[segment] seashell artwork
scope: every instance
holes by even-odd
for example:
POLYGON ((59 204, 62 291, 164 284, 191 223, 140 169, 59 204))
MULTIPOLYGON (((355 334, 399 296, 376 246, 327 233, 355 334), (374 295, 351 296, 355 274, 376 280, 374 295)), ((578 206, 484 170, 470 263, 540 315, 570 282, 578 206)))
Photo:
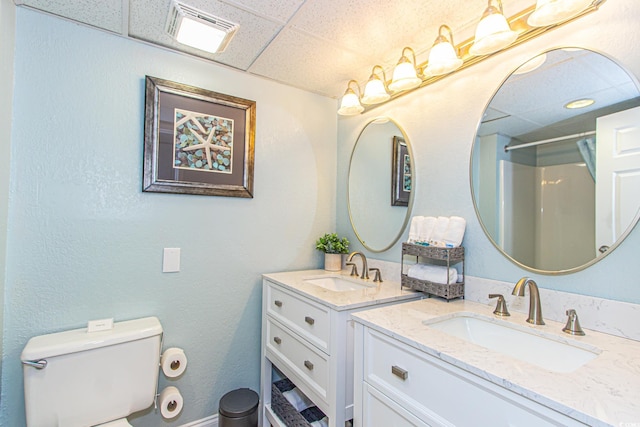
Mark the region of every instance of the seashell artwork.
POLYGON ((232 174, 233 132, 234 120, 176 108, 174 112, 174 168, 181 169, 195 169, 208 172, 232 174))

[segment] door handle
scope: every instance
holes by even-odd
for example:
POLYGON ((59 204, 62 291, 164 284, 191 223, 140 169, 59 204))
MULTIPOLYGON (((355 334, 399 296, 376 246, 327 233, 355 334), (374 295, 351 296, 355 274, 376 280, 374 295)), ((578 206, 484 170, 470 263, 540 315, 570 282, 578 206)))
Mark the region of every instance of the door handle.
POLYGON ((314 368, 314 364, 307 360, 304 361, 304 366, 309 370, 313 370, 314 368))
POLYGON ((399 367, 394 365, 391 370, 392 374, 396 375, 398 377, 404 381, 405 380, 408 378, 408 371, 405 370, 399 367))
POLYGON ((277 307, 282 307, 283 304, 282 301, 278 300, 275 300, 274 303, 277 307))
POLYGON ((306 316, 305 318, 305 322, 309 324, 310 325, 314 325, 315 321, 312 317, 306 316))

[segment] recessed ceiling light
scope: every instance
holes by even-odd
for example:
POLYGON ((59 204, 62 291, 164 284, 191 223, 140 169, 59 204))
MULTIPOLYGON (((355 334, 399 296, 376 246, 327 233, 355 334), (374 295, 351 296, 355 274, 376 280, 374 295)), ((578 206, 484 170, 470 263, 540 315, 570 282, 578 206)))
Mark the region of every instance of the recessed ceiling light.
POLYGON ((587 98, 583 99, 581 99, 572 101, 563 106, 565 107, 563 108, 571 109, 575 109, 584 108, 589 106, 595 103, 595 100, 587 98))
POLYGON ((166 31, 180 43, 211 53, 218 53, 224 51, 233 36, 238 29, 239 25, 199 10, 184 4, 177 1, 172 1, 166 28, 166 31))

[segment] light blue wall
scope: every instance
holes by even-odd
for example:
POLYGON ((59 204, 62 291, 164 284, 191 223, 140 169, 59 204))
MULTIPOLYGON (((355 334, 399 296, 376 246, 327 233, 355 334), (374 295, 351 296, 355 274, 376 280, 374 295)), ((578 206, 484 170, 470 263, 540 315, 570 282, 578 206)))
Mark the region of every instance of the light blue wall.
MULTIPOLYGON (((595 12, 547 33, 536 39, 495 55, 482 62, 362 115, 338 119, 338 162, 337 225, 338 231, 354 241, 353 249, 361 249, 350 227, 346 204, 346 188, 349 155, 360 131, 368 121, 377 116, 390 116, 402 126, 411 142, 414 158, 414 215, 458 215, 467 219, 467 227, 464 243, 466 250, 466 268, 469 275, 515 283, 521 276, 532 276, 541 287, 630 302, 640 303, 640 290, 637 267, 640 247, 640 227, 636 227, 621 245, 597 264, 581 272, 560 276, 536 275, 518 267, 502 256, 485 235, 476 217, 471 197, 469 169, 471 150, 483 111, 499 85, 518 66, 537 54, 558 47, 584 47, 606 54, 629 70, 637 79, 640 74, 640 56, 637 47, 640 42, 640 3, 636 0, 607 1, 595 12)), ((365 252, 369 257, 400 262, 400 242, 389 251, 379 254, 365 252)))
MULTIPOLYGON (((25 424, 20 353, 30 336, 84 326, 88 320, 111 317, 120 320, 157 315, 164 328, 164 347, 183 347, 190 361, 186 374, 175 382, 161 377, 160 389, 171 383, 180 389, 186 402, 182 415, 172 423, 165 423, 155 411, 132 420, 135 426, 179 425, 217 413, 219 397, 238 386, 258 389, 259 376, 261 273, 321 266, 321 254, 313 248, 316 237, 335 228, 336 126, 335 101, 172 52, 105 33, 19 7, 17 19, 10 190, 2 388, 0 426, 17 426, 25 424), (257 101, 254 199, 141 193, 145 74, 257 101), (181 272, 169 274, 160 272, 163 247, 182 248, 181 272)), ((8 201, 0 198, 0 211, 8 201)))
MULTIPOLYGON (((6 272, 7 225, 10 159, 10 142, 12 123, 13 68, 14 58, 15 6, 11 0, 0 0, 0 354, 2 354, 2 333, 3 327, 5 276, 6 272)), ((2 370, 2 364, 0 360, 0 374, 2 370)))

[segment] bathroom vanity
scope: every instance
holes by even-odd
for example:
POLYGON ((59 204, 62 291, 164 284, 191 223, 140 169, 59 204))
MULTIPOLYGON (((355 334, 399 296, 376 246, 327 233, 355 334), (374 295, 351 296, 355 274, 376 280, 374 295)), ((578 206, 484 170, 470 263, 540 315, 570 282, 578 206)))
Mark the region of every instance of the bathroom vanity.
POLYGON ((424 294, 402 289, 399 282, 384 279, 382 283, 351 277, 342 272, 329 272, 322 270, 310 270, 267 274, 263 275, 262 347, 261 364, 261 426, 285 426, 274 413, 271 406, 273 367, 277 369, 293 382, 329 419, 329 427, 344 427, 346 421, 353 418, 353 325, 349 315, 374 306, 383 306, 421 298, 424 294))
POLYGON ((436 298, 355 313, 355 392, 354 425, 358 427, 383 425, 406 426, 474 426, 481 425, 504 426, 520 425, 551 426, 619 426, 640 421, 640 366, 632 355, 640 354, 640 342, 587 330, 586 336, 574 337, 562 332, 563 324, 548 320, 546 325, 535 326, 526 323, 524 313, 512 313, 511 317, 499 319, 492 315, 492 306, 461 300, 446 303, 436 298))

